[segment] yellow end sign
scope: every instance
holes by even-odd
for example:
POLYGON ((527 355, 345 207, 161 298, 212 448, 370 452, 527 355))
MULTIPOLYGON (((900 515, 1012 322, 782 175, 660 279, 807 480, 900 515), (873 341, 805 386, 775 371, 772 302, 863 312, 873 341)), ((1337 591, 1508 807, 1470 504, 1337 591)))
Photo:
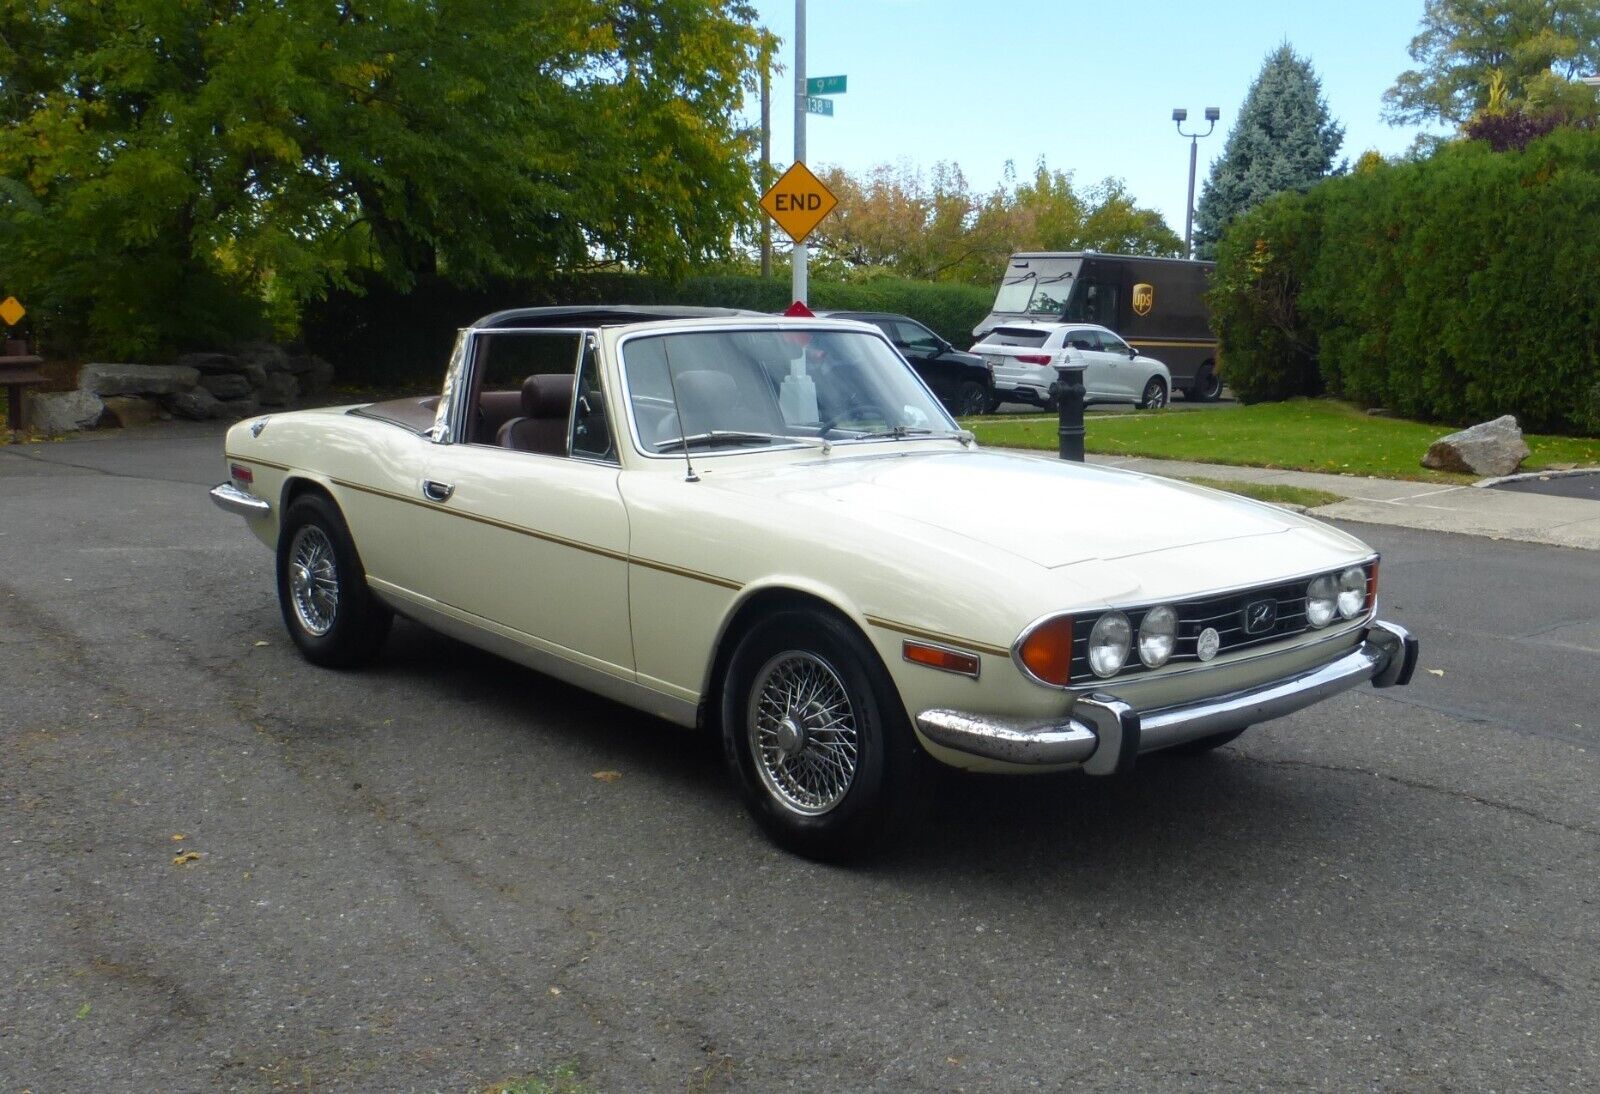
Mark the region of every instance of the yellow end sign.
POLYGON ((795 162, 761 199, 760 205, 796 243, 802 243, 837 205, 837 199, 803 163, 795 162))
POLYGON ((26 310, 15 297, 11 296, 0 302, 0 318, 8 326, 14 325, 25 316, 26 310))

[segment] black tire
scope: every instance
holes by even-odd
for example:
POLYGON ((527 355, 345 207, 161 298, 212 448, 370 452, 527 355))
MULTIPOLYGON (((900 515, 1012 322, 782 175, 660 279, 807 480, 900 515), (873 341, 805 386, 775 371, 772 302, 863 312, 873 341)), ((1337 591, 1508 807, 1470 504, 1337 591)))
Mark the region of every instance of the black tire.
POLYGON ((722 690, 720 714, 725 757, 750 813, 775 843, 806 858, 837 862, 861 858, 910 825, 928 803, 924 789, 931 762, 915 740, 893 683, 872 648, 849 623, 819 611, 788 609, 762 620, 742 637, 730 660, 722 690), (827 726, 823 699, 844 698, 844 709, 831 703, 833 726, 827 726), (803 686, 807 700, 803 706, 785 706, 803 686), (830 756, 841 762, 836 766, 824 766, 830 756))
POLYGON ((1166 383, 1159 377, 1152 377, 1145 386, 1138 405, 1139 409, 1160 409, 1166 406, 1168 401, 1168 392, 1166 383))
POLYGON ((1194 380, 1186 392, 1186 398, 1192 401, 1203 402, 1217 401, 1220 397, 1223 385, 1212 364, 1208 362, 1203 364, 1197 373, 1194 380))
POLYGON ((975 381, 964 381, 957 386, 952 411, 956 417, 967 417, 991 412, 989 406, 991 401, 989 392, 983 385, 975 381))
POLYGON ((392 623, 392 613, 374 597, 366 583, 364 570, 343 517, 334 503, 322 494, 306 494, 296 499, 287 509, 279 532, 276 571, 280 608, 290 636, 307 660, 328 667, 350 667, 369 661, 382 646, 392 623), (298 601, 292 567, 310 563, 300 587, 306 589, 305 598, 298 601))
POLYGON ((1196 756, 1203 755, 1231 742, 1244 733, 1249 726, 1237 729, 1223 732, 1180 744, 1164 750, 1165 753, 1177 756, 1196 756))
POLYGON ((1002 401, 999 395, 996 393, 988 396, 985 413, 992 414, 996 413, 1002 401))

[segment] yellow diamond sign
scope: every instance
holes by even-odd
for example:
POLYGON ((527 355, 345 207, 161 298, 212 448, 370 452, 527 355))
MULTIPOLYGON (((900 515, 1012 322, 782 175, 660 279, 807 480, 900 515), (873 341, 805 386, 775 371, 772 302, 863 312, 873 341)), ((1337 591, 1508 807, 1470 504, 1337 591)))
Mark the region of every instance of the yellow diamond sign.
POLYGON ((0 320, 4 321, 6 325, 10 326, 14 325, 24 317, 26 310, 13 295, 0 303, 0 320))
POLYGON ((797 244, 803 242, 837 205, 837 199, 803 163, 795 162, 762 198, 759 204, 797 244))

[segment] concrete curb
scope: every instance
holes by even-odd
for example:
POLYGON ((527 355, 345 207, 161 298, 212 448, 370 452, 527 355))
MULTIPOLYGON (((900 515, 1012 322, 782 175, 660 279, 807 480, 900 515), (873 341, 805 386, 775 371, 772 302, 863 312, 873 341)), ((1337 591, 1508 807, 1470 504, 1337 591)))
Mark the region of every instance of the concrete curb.
POLYGON ((1476 488, 1486 488, 1506 483, 1600 474, 1600 467, 1590 467, 1573 469, 1524 472, 1506 476, 1493 477, 1480 480, 1470 484, 1476 488))

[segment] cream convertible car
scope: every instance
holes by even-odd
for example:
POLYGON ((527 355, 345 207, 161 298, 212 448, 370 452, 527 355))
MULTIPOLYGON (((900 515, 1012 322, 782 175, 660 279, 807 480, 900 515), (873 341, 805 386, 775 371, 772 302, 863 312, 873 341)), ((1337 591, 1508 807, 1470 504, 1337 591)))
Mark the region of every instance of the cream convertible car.
POLYGON ((562 308, 497 312, 461 332, 438 397, 260 416, 231 428, 225 444, 230 479, 211 494, 275 550, 283 620, 305 657, 321 665, 352 665, 376 654, 394 612, 667 720, 720 732, 728 763, 753 813, 778 843, 809 856, 857 855, 923 800, 930 759, 953 767, 1017 773, 1079 768, 1096 776, 1130 771, 1142 752, 1211 750, 1247 728, 1369 681, 1379 687, 1407 683, 1416 661, 1416 640, 1375 616, 1379 560, 1365 544, 1328 526, 1233 496, 1142 475, 979 449, 876 329, 863 324, 678 309, 562 308))

